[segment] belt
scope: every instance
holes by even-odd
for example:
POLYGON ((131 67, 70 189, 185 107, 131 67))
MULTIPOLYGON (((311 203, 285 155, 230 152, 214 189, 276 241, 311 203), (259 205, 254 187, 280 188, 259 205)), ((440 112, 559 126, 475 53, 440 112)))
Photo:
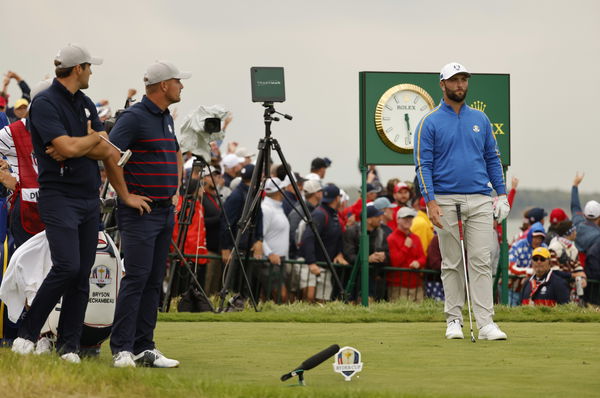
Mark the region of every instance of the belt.
POLYGON ((151 208, 167 208, 171 206, 172 205, 172 201, 170 197, 169 199, 161 200, 156 200, 148 203, 151 208))

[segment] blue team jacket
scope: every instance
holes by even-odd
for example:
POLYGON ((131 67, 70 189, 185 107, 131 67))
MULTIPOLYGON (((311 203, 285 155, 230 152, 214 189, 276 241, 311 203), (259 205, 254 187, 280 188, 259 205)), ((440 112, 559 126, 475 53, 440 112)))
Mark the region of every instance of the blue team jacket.
POLYGON ((427 202, 435 199, 435 194, 491 194, 490 182, 498 194, 506 194, 500 156, 490 122, 484 113, 463 104, 458 115, 442 100, 439 105, 426 115, 417 126, 414 147, 414 158, 416 173, 422 194, 427 202))

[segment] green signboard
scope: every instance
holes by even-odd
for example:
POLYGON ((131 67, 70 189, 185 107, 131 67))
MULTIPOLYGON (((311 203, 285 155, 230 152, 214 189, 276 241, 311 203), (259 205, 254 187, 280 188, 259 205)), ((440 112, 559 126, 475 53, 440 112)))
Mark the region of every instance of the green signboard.
MULTIPOLYGON (((439 84, 439 73, 371 72, 359 72, 360 114, 360 152, 361 165, 413 165, 412 140, 415 128, 422 115, 441 101, 442 93, 439 84)), ((469 81, 469 86, 466 103, 470 106, 485 112, 490 120, 500 150, 502 165, 510 166, 510 76, 506 74, 473 74, 469 81)))

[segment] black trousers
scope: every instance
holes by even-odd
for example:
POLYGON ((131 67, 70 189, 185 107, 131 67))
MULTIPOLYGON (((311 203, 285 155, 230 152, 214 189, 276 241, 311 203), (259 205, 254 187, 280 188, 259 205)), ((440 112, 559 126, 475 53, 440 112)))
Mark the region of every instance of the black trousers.
POLYGON ((145 213, 140 216, 138 210, 120 205, 117 214, 118 224, 121 235, 122 249, 124 253, 124 261, 125 275, 122 280, 118 295, 110 344, 113 354, 123 351, 131 352, 137 354, 145 350, 155 349, 153 334, 156 323, 161 288, 165 273, 166 263, 174 225, 174 217, 173 206, 152 208, 151 213, 145 213))
POLYGON ((18 332, 18 336, 35 342, 38 338, 40 330, 62 295, 61 312, 58 326, 57 351, 61 353, 78 352, 84 318, 89 296, 89 277, 91 268, 95 260, 98 236, 100 207, 98 198, 89 199, 68 197, 56 191, 40 191, 39 204, 40 215, 46 226, 46 233, 53 265, 38 291, 30 309, 26 313, 18 332))

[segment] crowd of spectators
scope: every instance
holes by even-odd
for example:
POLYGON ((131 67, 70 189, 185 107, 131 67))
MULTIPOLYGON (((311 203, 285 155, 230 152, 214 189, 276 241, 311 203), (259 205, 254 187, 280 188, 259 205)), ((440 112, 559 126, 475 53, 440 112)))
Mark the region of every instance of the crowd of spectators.
MULTIPOLYGON (((425 203, 414 181, 394 178, 386 182, 380 181, 376 166, 369 166, 366 190, 366 205, 361 198, 350 204, 348 194, 327 178, 327 171, 334 163, 325 156, 316 157, 288 175, 284 166, 276 161, 260 181, 263 195, 249 226, 243 230, 234 249, 240 219, 249 192, 257 154, 234 143, 213 142, 210 149, 211 159, 208 166, 198 164, 190 153, 186 154, 185 179, 180 197, 180 210, 184 200, 192 200, 194 215, 185 227, 184 253, 195 256, 196 271, 206 293, 215 294, 223 288, 225 270, 233 269, 229 289, 244 294, 254 292, 262 298, 286 302, 297 300, 327 301, 342 297, 342 290, 351 285, 350 298, 359 297, 361 279, 353 269, 360 261, 361 214, 366 211, 368 241, 369 283, 368 291, 370 299, 394 301, 404 299, 420 302, 426 297, 443 301, 444 294, 439 272, 442 266, 438 240, 433 225, 427 216, 425 203), (306 218, 292 182, 299 188, 311 216, 306 218), (248 274, 247 280, 236 265, 244 266, 248 274)), ((573 182, 570 207, 571 219, 560 207, 550 211, 547 230, 544 225, 549 214, 542 208, 530 208, 525 212, 520 233, 509 241, 509 305, 554 305, 573 301, 599 304, 600 288, 587 280, 600 280, 600 203, 592 200, 581 207, 578 188, 583 179, 583 174, 577 174, 573 182)), ((3 196, 10 197, 19 179, 12 141, 10 123, 26 123, 28 107, 32 97, 30 87, 17 73, 8 71, 4 78, 0 99, 0 150, 4 159, 0 164, 0 181, 4 187, 3 196), (13 102, 6 91, 13 80, 18 84, 22 95, 13 102)), ((98 100, 97 111, 109 131, 115 117, 107 100, 98 100)), ((489 238, 499 243, 491 254, 495 276, 499 260, 502 226, 496 225, 489 238)), ((508 200, 513 205, 519 179, 513 178, 508 200)), ((136 90, 129 89, 124 106, 135 101, 136 90)), ((179 225, 175 231, 174 242, 181 230, 183 215, 179 215, 179 225)), ((223 124, 225 129, 231 121, 230 116, 223 124)))

